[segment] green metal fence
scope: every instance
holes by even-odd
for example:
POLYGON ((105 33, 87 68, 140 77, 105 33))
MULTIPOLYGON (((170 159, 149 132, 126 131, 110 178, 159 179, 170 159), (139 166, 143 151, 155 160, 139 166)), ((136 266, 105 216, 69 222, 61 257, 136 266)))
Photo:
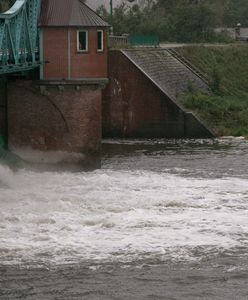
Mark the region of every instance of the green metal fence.
POLYGON ((158 47, 160 42, 158 37, 157 36, 147 35, 130 35, 128 39, 130 45, 135 46, 153 47, 158 47))

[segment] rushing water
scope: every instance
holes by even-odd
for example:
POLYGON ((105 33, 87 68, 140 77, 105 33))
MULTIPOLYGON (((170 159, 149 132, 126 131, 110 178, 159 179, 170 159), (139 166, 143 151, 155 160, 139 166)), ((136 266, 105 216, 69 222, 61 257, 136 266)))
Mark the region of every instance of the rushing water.
POLYGON ((37 172, 24 169, 14 172, 6 166, 0 164, 0 299, 107 299, 248 299, 247 287, 248 279, 248 141, 243 139, 226 138, 217 140, 180 141, 168 140, 105 141, 104 147, 103 169, 88 173, 71 173, 37 172))

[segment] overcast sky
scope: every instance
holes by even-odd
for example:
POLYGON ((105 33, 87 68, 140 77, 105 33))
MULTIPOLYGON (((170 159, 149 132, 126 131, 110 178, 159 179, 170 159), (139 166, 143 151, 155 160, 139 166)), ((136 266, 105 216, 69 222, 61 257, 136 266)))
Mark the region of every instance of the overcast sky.
MULTIPOLYGON (((88 0, 86 1, 87 5, 88 5, 94 9, 95 9, 101 5, 103 4, 107 7, 109 7, 110 0, 88 0)), ((113 5, 115 5, 121 2, 121 0, 113 0, 113 5)))

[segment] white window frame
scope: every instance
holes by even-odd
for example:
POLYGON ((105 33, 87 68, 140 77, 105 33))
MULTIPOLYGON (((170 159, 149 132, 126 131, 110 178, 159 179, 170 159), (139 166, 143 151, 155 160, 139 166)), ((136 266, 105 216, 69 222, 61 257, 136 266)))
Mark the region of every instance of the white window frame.
POLYGON ((84 52, 88 52, 89 48, 89 35, 88 30, 77 30, 77 52, 84 53, 84 52), (79 43, 79 34, 82 32, 86 33, 86 49, 82 50, 81 48, 80 50, 79 43))
POLYGON ((97 30, 97 52, 103 52, 104 50, 104 31, 102 30, 97 30), (101 33, 101 47, 102 45, 101 49, 98 49, 98 33, 101 33))

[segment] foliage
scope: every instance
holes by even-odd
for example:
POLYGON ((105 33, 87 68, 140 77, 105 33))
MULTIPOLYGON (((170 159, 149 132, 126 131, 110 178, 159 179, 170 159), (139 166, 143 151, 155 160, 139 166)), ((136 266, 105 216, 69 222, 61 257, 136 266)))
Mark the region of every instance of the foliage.
POLYGON ((219 89, 219 93, 226 95, 232 94, 233 95, 239 95, 240 91, 248 93, 248 47, 246 44, 242 45, 213 45, 212 46, 208 45, 203 46, 201 45, 190 46, 178 48, 176 49, 179 54, 184 57, 188 60, 205 74, 207 75, 212 85, 217 85, 214 81, 218 80, 219 89))
POLYGON ((248 120, 247 116, 248 112, 248 94, 241 94, 237 97, 238 96, 224 96, 226 97, 215 95, 193 94, 189 94, 183 98, 183 102, 187 109, 191 109, 196 112, 199 116, 203 118, 216 133, 218 135, 248 136, 248 120))
MULTIPOLYGON (((248 26, 247 16, 248 14, 248 0, 156 0, 136 0, 135 5, 129 6, 124 1, 114 9, 113 22, 115 34, 120 35, 125 33, 136 34, 146 34, 159 36, 161 40, 175 42, 204 42, 229 41, 228 35, 216 35, 213 30, 217 27, 234 27, 238 22, 244 26, 248 26)), ((111 23, 110 16, 105 8, 101 6, 98 11, 103 17, 111 23)))
POLYGON ((211 95, 202 94, 191 88, 188 94, 180 99, 187 108, 193 110, 212 127, 218 135, 238 135, 248 136, 248 51, 248 45, 231 45, 227 46, 190 46, 176 49, 178 52, 207 75, 211 84, 212 91, 211 95))

